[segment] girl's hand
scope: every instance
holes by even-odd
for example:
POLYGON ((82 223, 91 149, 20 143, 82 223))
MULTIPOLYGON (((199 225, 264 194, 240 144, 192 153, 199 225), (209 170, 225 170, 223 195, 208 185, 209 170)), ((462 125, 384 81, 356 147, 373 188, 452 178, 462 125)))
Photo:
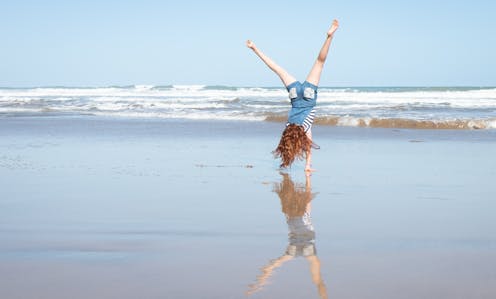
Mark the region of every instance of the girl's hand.
POLYGON ((328 36, 332 36, 337 29, 338 29, 339 25, 339 23, 337 19, 334 19, 332 23, 331 27, 327 33, 328 36))

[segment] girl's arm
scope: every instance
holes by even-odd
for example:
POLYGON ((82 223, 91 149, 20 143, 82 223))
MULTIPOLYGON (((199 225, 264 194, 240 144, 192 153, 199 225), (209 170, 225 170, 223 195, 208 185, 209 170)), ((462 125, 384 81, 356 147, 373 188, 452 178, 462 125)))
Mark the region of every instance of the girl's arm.
MULTIPOLYGON (((305 171, 308 175, 311 171, 312 172, 316 170, 312 168, 311 163, 312 155, 311 150, 311 146, 306 153, 306 160, 305 171)), ((307 136, 310 140, 311 143, 312 141, 312 133, 310 129, 306 134, 307 134, 307 136)))

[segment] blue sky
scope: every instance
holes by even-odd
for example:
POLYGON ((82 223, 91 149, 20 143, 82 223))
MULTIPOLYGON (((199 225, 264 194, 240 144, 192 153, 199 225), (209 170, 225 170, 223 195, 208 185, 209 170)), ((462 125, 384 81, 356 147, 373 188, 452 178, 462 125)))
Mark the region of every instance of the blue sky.
POLYGON ((495 1, 424 1, 352 1, 223 1, 219 0, 199 1, 24 1, 20 0, 3 3, 0 12, 0 86, 97 86, 143 84, 163 85, 174 84, 197 84, 251 86, 279 86, 280 82, 244 44, 246 39, 251 38, 258 47, 296 77, 304 80, 319 50, 332 19, 338 18, 341 26, 335 36, 321 81, 322 86, 496 86, 496 6, 495 1))

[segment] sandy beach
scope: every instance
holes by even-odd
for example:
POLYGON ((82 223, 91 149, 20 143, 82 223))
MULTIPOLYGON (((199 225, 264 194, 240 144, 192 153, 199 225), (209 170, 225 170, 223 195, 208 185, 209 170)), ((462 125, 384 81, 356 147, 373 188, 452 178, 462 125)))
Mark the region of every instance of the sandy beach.
POLYGON ((293 227, 288 221, 275 187, 285 179, 271 153, 278 141, 283 123, 243 121, 199 121, 97 117, 0 117, 0 298, 320 298, 485 298, 496 298, 496 222, 494 218, 496 187, 496 130, 417 130, 314 126, 314 136, 321 149, 313 154, 316 171, 311 177, 309 187, 301 162, 286 171, 288 182, 313 194, 311 209, 304 210, 311 224, 312 238, 308 240, 316 252, 288 253, 293 241, 287 238, 293 227), (273 261, 281 258, 288 260, 274 266, 273 261))

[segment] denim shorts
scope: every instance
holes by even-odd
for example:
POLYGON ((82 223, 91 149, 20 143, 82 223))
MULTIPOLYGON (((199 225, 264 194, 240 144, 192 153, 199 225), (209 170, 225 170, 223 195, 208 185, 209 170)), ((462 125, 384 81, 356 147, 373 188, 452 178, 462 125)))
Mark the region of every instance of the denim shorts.
POLYGON ((313 121, 313 117, 315 113, 314 107, 316 106, 317 92, 317 86, 314 85, 306 81, 302 83, 295 81, 286 87, 289 93, 289 98, 290 98, 292 107, 289 113, 288 118, 288 123, 293 124, 304 125, 306 119, 306 131, 310 128, 313 121))

